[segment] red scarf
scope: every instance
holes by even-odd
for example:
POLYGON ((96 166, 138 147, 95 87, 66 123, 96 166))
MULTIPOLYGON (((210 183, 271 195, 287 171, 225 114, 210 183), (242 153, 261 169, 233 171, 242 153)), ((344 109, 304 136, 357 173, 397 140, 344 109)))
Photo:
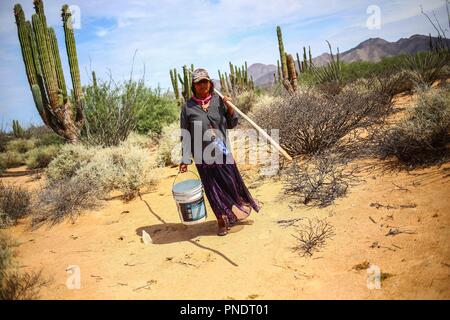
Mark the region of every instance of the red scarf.
POLYGON ((202 106, 203 109, 203 106, 210 102, 211 98, 212 100, 212 95, 210 94, 204 99, 200 99, 195 96, 194 94, 192 97, 192 98, 198 105, 202 106))

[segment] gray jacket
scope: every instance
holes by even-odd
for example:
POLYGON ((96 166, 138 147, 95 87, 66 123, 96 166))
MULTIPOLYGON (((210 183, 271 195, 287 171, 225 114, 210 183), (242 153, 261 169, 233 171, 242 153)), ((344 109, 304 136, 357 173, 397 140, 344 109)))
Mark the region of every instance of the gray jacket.
POLYGON ((227 111, 227 108, 222 99, 214 92, 207 111, 204 111, 193 99, 189 99, 182 107, 180 117, 180 127, 189 131, 191 140, 181 138, 182 146, 182 163, 188 164, 192 164, 191 156, 193 156, 195 163, 201 163, 201 156, 206 147, 211 143, 213 139, 207 133, 204 137, 206 131, 212 128, 217 136, 229 145, 229 139, 227 133, 227 129, 233 129, 238 123, 238 116, 235 111, 232 117, 227 111))

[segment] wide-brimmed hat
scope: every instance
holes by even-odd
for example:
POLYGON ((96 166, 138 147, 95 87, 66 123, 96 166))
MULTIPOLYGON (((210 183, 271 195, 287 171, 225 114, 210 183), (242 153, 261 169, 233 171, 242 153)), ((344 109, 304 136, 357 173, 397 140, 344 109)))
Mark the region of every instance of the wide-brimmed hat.
POLYGON ((211 81, 211 79, 206 69, 200 68, 199 68, 195 70, 194 71, 192 75, 192 81, 193 83, 197 83, 202 80, 206 79, 210 81, 211 81))

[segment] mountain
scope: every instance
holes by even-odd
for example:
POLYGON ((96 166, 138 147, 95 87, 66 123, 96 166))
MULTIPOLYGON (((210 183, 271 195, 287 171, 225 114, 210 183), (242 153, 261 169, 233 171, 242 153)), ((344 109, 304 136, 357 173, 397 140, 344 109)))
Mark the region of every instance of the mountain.
MULTIPOLYGON (((413 54, 421 51, 425 51, 429 50, 429 36, 421 35, 416 34, 408 38, 402 38, 395 42, 390 42, 380 38, 371 38, 362 42, 352 49, 340 53, 340 57, 341 61, 349 62, 362 61, 379 62, 381 58, 403 54, 413 54)), ((254 81, 256 86, 265 86, 273 82, 273 73, 277 71, 277 67, 271 64, 267 65, 259 63, 256 63, 249 66, 249 75, 253 76, 254 81)), ((330 61, 330 53, 324 53, 312 59, 314 64, 320 66, 325 64, 330 61)), ((433 42, 437 41, 437 38, 432 37, 433 42)), ((296 66, 298 68, 297 60, 295 60, 296 66)), ((337 54, 334 50, 332 54, 337 54)), ((449 44, 450 46, 450 40, 447 40, 449 44)))

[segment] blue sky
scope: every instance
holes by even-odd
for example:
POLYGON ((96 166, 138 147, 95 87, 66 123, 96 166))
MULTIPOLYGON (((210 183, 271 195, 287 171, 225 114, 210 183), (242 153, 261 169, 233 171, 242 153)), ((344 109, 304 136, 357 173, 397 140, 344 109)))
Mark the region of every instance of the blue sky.
MULTIPOLYGON (((275 29, 278 24, 282 27, 285 49, 291 53, 301 52, 303 46, 311 46, 313 57, 329 50, 325 40, 329 40, 334 48, 338 45, 341 52, 351 48, 368 38, 379 37, 392 41, 415 34, 437 33, 421 13, 420 6, 433 17, 433 12, 448 29, 445 5, 445 0, 338 1, 326 0, 279 0, 275 1, 255 0, 192 0, 188 1, 172 0, 161 1, 151 0, 74 0, 70 1, 44 0, 48 24, 54 27, 57 34, 66 80, 70 87, 70 75, 67 65, 60 11, 64 3, 77 6, 80 11, 79 20, 81 27, 75 31, 82 83, 87 84, 90 80, 90 70, 95 70, 99 78, 107 78, 110 72, 116 81, 130 77, 134 52, 136 52, 134 74, 136 78, 142 77, 145 64, 145 82, 152 87, 161 86, 164 90, 170 87, 169 69, 175 67, 180 71, 182 65, 194 63, 196 67, 206 67, 213 77, 217 78, 217 69, 227 71, 229 61, 239 65, 247 61, 249 65, 258 62, 275 65, 278 57, 277 37, 275 29), (375 4, 380 10, 380 29, 368 29, 366 22, 370 15, 366 9, 375 4)), ((25 126, 42 123, 34 105, 26 77, 12 11, 15 3, 21 3, 28 20, 34 12, 31 0, 0 0, 0 125, 9 129, 12 119, 18 119, 25 126)))

